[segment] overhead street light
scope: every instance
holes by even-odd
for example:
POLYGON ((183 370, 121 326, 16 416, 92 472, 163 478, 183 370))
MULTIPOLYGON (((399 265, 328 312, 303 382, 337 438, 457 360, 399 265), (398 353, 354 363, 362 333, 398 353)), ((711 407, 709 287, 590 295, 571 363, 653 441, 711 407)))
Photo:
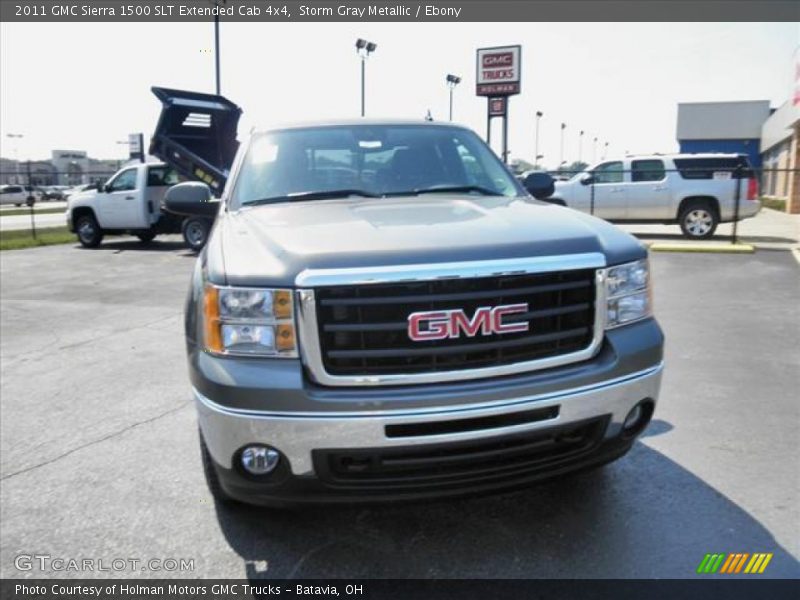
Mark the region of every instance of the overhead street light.
POLYGON ((564 164, 564 131, 566 128, 566 123, 561 122, 561 127, 560 150, 560 164, 564 164))
POLYGON ((356 41, 355 45, 357 53, 361 59, 361 116, 365 117, 365 63, 370 54, 376 50, 378 44, 359 38, 356 41))
POLYGON ((449 89, 449 119, 452 123, 453 117, 453 93, 454 89, 461 81, 461 77, 451 74, 446 75, 446 83, 449 89))
POLYGON ((578 157, 578 163, 582 162, 582 141, 584 134, 584 130, 581 130, 579 134, 579 138, 578 157))

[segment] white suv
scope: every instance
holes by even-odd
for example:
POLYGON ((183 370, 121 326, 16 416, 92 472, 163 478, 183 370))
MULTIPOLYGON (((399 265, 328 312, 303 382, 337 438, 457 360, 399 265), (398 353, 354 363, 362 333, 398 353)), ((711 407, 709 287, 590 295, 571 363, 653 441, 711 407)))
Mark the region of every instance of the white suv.
POLYGON ((41 201, 41 193, 30 186, 14 185, 5 185, 0 187, 0 205, 13 204, 17 206, 22 206, 26 204, 29 196, 33 196, 36 202, 41 201))
POLYGON ((567 181, 555 181, 555 192, 547 200, 615 222, 656 223, 678 223, 686 237, 698 239, 711 237, 719 223, 733 221, 736 217, 737 185, 739 197, 738 219, 756 216, 761 206, 758 197, 758 184, 746 156, 737 154, 677 154, 669 155, 629 156, 622 159, 604 161, 576 175, 567 181))

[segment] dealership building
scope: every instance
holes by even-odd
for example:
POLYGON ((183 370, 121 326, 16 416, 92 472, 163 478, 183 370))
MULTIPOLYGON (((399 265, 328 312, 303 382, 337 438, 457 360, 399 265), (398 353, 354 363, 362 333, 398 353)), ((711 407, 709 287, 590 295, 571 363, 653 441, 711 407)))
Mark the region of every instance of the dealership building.
POLYGON ((101 160, 90 158, 85 151, 77 150, 52 150, 50 160, 24 161, 18 161, 0 157, 0 184, 19 184, 28 183, 29 173, 31 182, 35 186, 64 185, 77 185, 107 180, 120 166, 123 161, 117 160, 101 160))
POLYGON ((800 213, 800 149, 797 142, 800 137, 800 100, 786 102, 778 108, 771 108, 768 100, 733 102, 680 103, 678 107, 677 138, 681 153, 721 152, 746 154, 754 168, 760 172, 761 195, 786 202, 786 212, 800 213))

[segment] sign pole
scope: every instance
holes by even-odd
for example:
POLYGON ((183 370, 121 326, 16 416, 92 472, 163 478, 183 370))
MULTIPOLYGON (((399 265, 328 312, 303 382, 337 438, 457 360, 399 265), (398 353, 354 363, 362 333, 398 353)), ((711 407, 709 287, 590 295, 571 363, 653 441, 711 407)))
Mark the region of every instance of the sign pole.
POLYGON ((32 238, 35 239, 37 238, 36 232, 34 210, 35 198, 32 178, 31 165, 31 161, 27 160, 27 167, 28 195, 26 199, 26 204, 28 205, 30 213, 31 229, 32 238))
MULTIPOLYGON (((476 96, 487 96, 487 124, 486 143, 491 146, 491 125, 493 117, 502 117, 502 135, 501 156, 504 163, 508 164, 509 159, 508 140, 508 104, 510 96, 521 93, 521 61, 522 47, 518 45, 508 46, 485 48, 478 48, 476 54, 476 96)), ((537 132, 537 147, 538 145, 538 130, 537 132)))
POLYGON ((506 108, 506 114, 502 117, 503 121, 503 148, 502 152, 503 158, 503 162, 508 165, 508 108, 506 108))

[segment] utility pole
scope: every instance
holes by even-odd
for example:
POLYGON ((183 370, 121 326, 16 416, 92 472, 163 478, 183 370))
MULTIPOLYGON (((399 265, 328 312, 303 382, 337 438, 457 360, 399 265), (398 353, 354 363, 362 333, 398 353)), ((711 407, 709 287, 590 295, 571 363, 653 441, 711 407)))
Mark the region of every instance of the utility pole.
POLYGON ((34 213, 34 209, 35 199, 32 178, 31 165, 31 161, 27 160, 27 167, 28 195, 26 199, 26 204, 28 205, 30 213, 31 231, 33 239, 36 239, 36 233, 34 213))
POLYGON ((18 148, 18 141, 22 139, 25 136, 22 134, 9 133, 5 135, 9 138, 14 140, 14 151, 15 169, 14 184, 20 184, 21 182, 19 163, 18 148))
POLYGON ((221 85, 220 62, 220 54, 219 15, 215 15, 214 19, 215 37, 215 68, 216 90, 216 95, 221 95, 221 85))

